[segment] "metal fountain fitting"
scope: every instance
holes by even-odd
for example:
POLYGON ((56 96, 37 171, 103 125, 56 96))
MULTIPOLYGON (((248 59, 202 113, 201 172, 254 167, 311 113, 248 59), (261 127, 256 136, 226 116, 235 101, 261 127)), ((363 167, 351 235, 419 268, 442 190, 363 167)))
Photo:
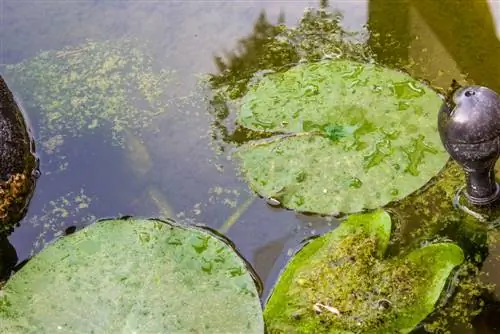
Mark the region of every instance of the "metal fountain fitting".
POLYGON ((449 154, 463 169, 466 177, 465 196, 472 205, 490 205, 500 197, 500 185, 496 182, 494 168, 496 162, 500 156, 500 96, 489 88, 475 85, 458 88, 448 96, 440 108, 438 116, 438 128, 442 143, 449 154))

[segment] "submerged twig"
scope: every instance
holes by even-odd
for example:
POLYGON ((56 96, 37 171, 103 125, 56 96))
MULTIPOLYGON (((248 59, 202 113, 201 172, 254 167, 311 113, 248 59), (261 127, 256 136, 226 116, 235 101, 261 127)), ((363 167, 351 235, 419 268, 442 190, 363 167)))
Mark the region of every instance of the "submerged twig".
POLYGON ((465 187, 461 187, 456 193, 453 199, 453 204, 454 208, 457 208, 472 216, 477 219, 483 223, 487 221, 487 218, 482 215, 479 213, 472 210, 468 208, 464 205, 460 204, 460 197, 461 193, 464 188, 465 187))
POLYGON ((254 201, 257 197, 254 193, 249 198, 238 207, 235 211, 224 223, 218 230, 219 232, 224 234, 228 232, 228 231, 238 220, 241 216, 248 208, 254 201))

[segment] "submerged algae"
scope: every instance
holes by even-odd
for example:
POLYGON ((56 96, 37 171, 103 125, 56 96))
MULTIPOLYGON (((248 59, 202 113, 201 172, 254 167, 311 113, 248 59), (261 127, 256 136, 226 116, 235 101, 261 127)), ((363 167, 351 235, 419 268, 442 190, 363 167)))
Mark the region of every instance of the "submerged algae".
POLYGON ((466 328, 472 328, 473 320, 484 311, 488 297, 494 291, 494 284, 488 284, 483 281, 477 264, 467 261, 460 269, 455 276, 453 281, 457 285, 447 292, 447 303, 441 307, 423 324, 423 328, 429 333, 451 334, 451 327, 462 326, 466 328))
MULTIPOLYGON (((453 288, 447 289, 446 304, 439 307, 423 325, 424 329, 430 333, 450 333, 451 328, 459 326, 470 328, 475 317, 479 315, 485 308, 488 294, 494 289, 494 285, 485 282, 483 274, 480 269, 489 252, 489 245, 499 240, 492 240, 489 224, 481 221, 454 205, 454 198, 465 183, 465 177, 463 171, 454 161, 450 160, 442 171, 420 190, 400 201, 392 203, 386 207, 397 217, 394 236, 392 243, 398 246, 393 248, 393 254, 437 240, 453 240, 463 249, 466 260, 453 279, 453 288)), ((498 216, 498 208, 493 207, 473 210, 478 210, 486 217, 493 217, 498 216)))

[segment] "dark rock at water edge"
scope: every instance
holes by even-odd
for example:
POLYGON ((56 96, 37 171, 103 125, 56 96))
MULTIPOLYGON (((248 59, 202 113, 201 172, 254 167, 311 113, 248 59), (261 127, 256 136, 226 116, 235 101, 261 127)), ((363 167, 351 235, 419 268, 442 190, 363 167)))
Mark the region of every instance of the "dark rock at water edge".
POLYGON ((0 75, 0 234, 5 234, 11 231, 14 225, 18 223, 25 215, 36 184, 36 179, 38 175, 38 159, 35 153, 35 147, 33 139, 22 112, 12 93, 6 83, 0 75))

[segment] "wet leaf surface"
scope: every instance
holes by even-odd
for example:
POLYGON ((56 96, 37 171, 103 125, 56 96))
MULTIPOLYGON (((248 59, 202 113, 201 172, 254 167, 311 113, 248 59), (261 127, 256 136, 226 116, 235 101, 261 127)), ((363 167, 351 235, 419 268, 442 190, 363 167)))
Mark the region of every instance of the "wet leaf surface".
POLYGON ((242 146, 236 154, 241 158, 243 174, 255 191, 266 198, 272 197, 278 199, 283 206, 294 210, 327 214, 338 212, 350 213, 382 206, 391 201, 403 198, 424 185, 430 178, 438 173, 447 161, 448 156, 442 147, 436 127, 436 115, 442 102, 441 98, 431 89, 403 73, 368 64, 337 60, 298 65, 287 72, 269 75, 253 86, 243 98, 237 121, 248 129, 274 134, 271 139, 250 142, 242 146))
POLYGON ((151 333, 186 332, 263 333, 262 313, 257 288, 244 262, 230 246, 219 238, 201 229, 185 227, 169 222, 150 220, 102 220, 80 231, 55 241, 32 259, 7 282, 0 295, 0 332, 5 333, 54 333, 59 331, 66 333, 151 333))

